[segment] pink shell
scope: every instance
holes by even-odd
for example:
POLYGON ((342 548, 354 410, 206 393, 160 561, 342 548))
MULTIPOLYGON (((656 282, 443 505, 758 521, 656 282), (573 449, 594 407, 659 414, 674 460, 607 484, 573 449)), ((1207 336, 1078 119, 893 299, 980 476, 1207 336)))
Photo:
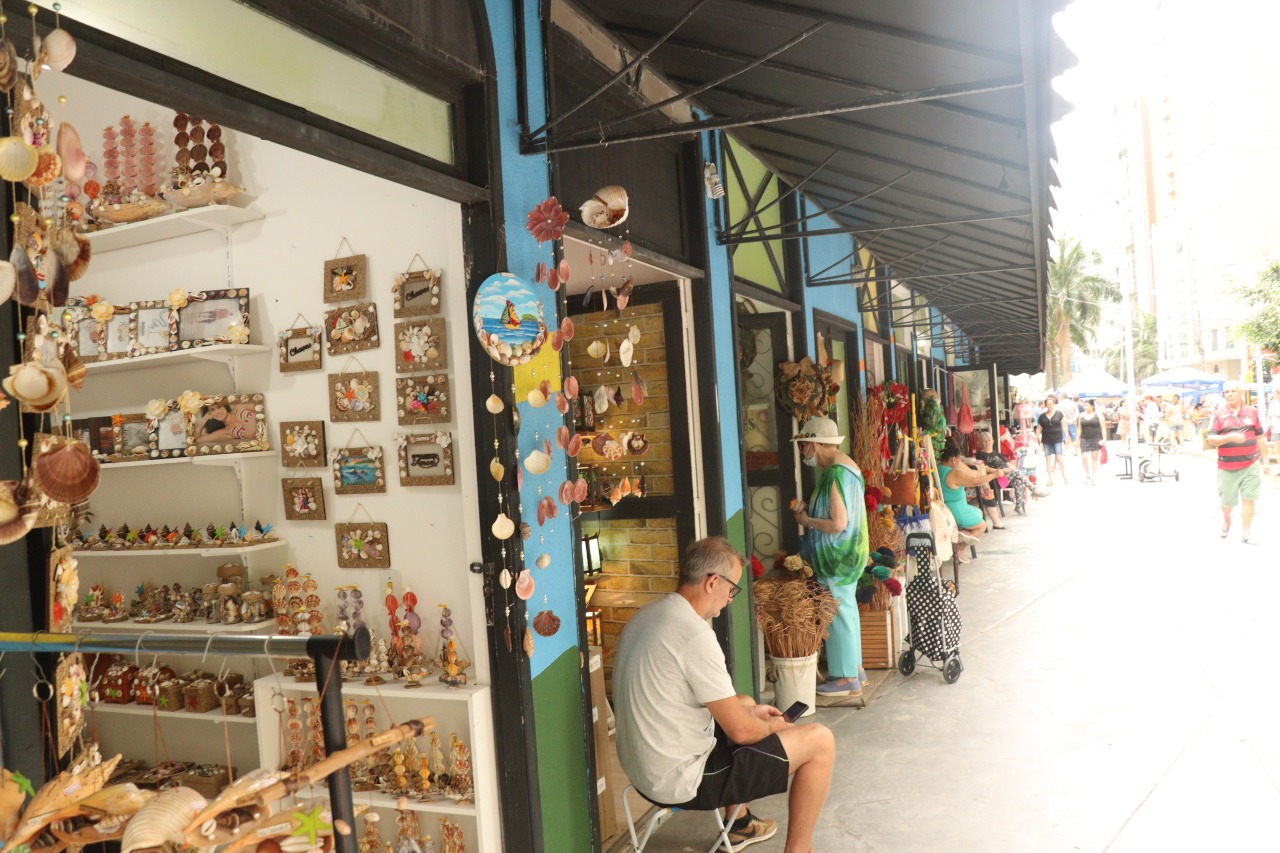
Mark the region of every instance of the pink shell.
POLYGON ((548 268, 545 262, 539 262, 537 265, 535 275, 535 282, 542 283, 546 282, 548 273, 548 268))
POLYGON ((568 505, 574 501, 575 490, 575 486, 574 482, 570 480, 566 480, 559 489, 558 498, 561 504, 568 505))
POLYGON ((546 508, 544 502, 539 502, 537 509, 537 520, 539 526, 543 526, 547 519, 546 508))
POLYGON ((539 385, 539 389, 544 397, 549 397, 551 384, 549 380, 543 379, 539 385))
POLYGON ((556 407, 561 414, 567 414, 570 409, 570 402, 568 397, 562 392, 557 392, 556 397, 556 407))
POLYGON ((58 127, 56 147, 57 152, 62 161, 63 174, 68 182, 79 182, 84 178, 87 160, 79 135, 73 125, 63 121, 58 127))
POLYGON ((579 478, 574 487, 574 495, 575 501, 581 503, 587 498, 589 487, 585 478, 579 478))
POLYGON ((634 379, 631 388, 633 402, 637 405, 643 404, 645 397, 643 383, 638 379, 634 379))
POLYGON ((631 258, 633 254, 633 247, 631 241, 628 240, 623 242, 622 251, 627 258, 631 258))
POLYGON ((564 394, 571 400, 576 399, 579 393, 579 381, 572 375, 565 379, 564 384, 564 394))
POLYGON ((547 519, 553 519, 558 516, 559 508, 554 498, 547 496, 541 500, 539 506, 540 512, 544 512, 547 519))
POLYGON ((563 349, 564 343, 564 339, 561 331, 557 330, 552 333, 551 340, 552 351, 559 352, 563 349))
POLYGON ((547 278, 547 285, 550 290, 554 292, 559 290, 561 283, 558 272, 554 267, 548 271, 547 278))
POLYGON ((97 164, 91 161, 86 164, 85 177, 86 179, 90 179, 96 176, 98 169, 97 164))
POLYGON ((575 328, 571 318, 566 317, 562 322, 561 327, 561 332, 566 342, 570 341, 574 338, 575 328))
POLYGON ((571 437, 570 429, 566 426, 561 426, 557 431, 557 445, 562 449, 566 448, 571 437))
POLYGON ((570 278, 570 266, 567 259, 563 259, 559 262, 558 269, 559 279, 562 284, 567 284, 570 278))
POLYGON ((576 457, 581 451, 583 445, 583 441, 580 435, 575 434, 570 439, 565 449, 567 454, 571 457, 576 457))
POLYGON ((531 570, 525 569, 518 576, 515 583, 515 590, 518 597, 524 600, 528 600, 534 595, 535 585, 531 570))
POLYGON ((553 452, 552 444, 550 439, 544 439, 544 449, 547 456, 551 456, 553 452))
POLYGON ((524 482, 524 466, 519 464, 515 465, 516 472, 517 490, 523 489, 524 482))

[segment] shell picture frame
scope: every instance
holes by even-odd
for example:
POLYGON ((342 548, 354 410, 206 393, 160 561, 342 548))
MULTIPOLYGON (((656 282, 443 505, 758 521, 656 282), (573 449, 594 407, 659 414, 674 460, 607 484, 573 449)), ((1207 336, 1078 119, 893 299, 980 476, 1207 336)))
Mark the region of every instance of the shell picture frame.
POLYGON ((447 336, 445 320, 441 317, 417 321, 409 321, 396 324, 395 329, 396 351, 396 373, 413 373, 427 371, 442 371, 448 368, 447 336))
POLYGON ((337 561, 340 568, 391 568, 388 524, 379 522, 336 523, 335 530, 337 561))
POLYGON ((131 308, 127 305, 115 305, 113 317, 101 324, 102 330, 102 339, 99 350, 99 360, 117 360, 131 357, 132 330, 134 323, 131 308))
POLYGON ((371 446, 351 446, 330 452, 330 457, 336 495, 386 493, 386 479, 381 447, 371 446))
POLYGON ((322 479, 318 477, 308 478, 282 478, 282 491, 286 519, 300 521, 326 520, 326 509, 322 479))
POLYGON ((444 431, 428 433, 398 435, 398 462, 401 486, 430 486, 453 485, 455 481, 451 433, 444 431))
POLYGON ((178 348, 178 312, 163 301, 140 301, 129 304, 129 355, 133 357, 172 351, 178 348))
POLYGON ((178 458, 187 455, 189 431, 189 416, 181 407, 177 400, 168 400, 165 414, 161 418, 148 418, 148 427, 151 442, 148 456, 153 459, 170 458, 178 458))
POLYGON ((267 433, 264 394, 229 394, 203 398, 200 410, 188 419, 188 456, 230 453, 266 451, 271 447, 267 433))
POLYGON ((393 316, 398 319, 436 315, 441 312, 441 302, 442 284, 440 270, 410 270, 398 274, 393 285, 393 316))
POLYGON ((75 350, 82 363, 87 364, 98 361, 103 357, 102 346, 104 342, 102 325, 92 318, 90 307, 83 297, 71 297, 63 309, 63 325, 70 344, 75 350))
POLYGON ((151 427, 152 422, 144 412, 134 414, 118 414, 111 417, 113 441, 113 449, 107 461, 114 463, 145 461, 149 459, 151 450, 156 443, 155 435, 151 427))
POLYGON ((326 312, 324 326, 328 355, 337 355, 373 349, 380 346, 376 303, 369 302, 358 305, 341 307, 326 312))
POLYGON ((400 377, 396 378, 396 398, 397 420, 400 425, 407 426, 419 424, 446 423, 451 420, 451 404, 448 374, 432 374, 424 376, 400 377))
POLYGON ((329 402, 330 420, 336 423, 351 422, 363 422, 380 420, 380 402, 379 375, 377 371, 329 374, 329 402))
POLYGON ((279 424, 281 461, 282 467, 325 467, 328 457, 325 438, 325 423, 321 421, 286 421, 279 424))
POLYGON ((324 261, 323 303, 338 303, 364 300, 366 295, 367 267, 367 255, 361 254, 324 261))
POLYGON ((182 350, 215 345, 248 343, 250 339, 250 291, 246 288, 205 291, 189 294, 187 304, 178 310, 178 348, 182 350))
POLYGON ((322 368, 321 326, 291 328, 279 334, 277 340, 278 365, 281 372, 295 372, 317 370, 322 368))

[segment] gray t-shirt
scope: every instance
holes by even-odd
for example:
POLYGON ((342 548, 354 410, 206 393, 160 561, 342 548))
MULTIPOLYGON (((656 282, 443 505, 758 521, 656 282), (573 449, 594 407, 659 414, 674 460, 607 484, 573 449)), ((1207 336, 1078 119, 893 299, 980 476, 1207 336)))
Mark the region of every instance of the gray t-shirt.
POLYGON ((676 592, 635 612, 621 634, 612 679, 620 763, 633 784, 647 796, 659 802, 677 804, 691 799, 697 791, 706 760, 714 746, 714 721, 705 704, 737 695, 711 624, 697 615, 690 603, 676 592))
POLYGON ((1057 409, 1063 413, 1066 424, 1073 424, 1077 423, 1080 412, 1079 406, 1072 400, 1068 398, 1058 402, 1057 409))

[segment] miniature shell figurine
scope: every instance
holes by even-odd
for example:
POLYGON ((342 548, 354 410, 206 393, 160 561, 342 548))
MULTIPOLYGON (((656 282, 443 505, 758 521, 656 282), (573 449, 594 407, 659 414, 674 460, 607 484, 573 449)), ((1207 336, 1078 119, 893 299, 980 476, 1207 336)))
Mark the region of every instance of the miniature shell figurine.
POLYGON ((173 121, 176 165, 171 171, 168 183, 162 188, 161 195, 176 207, 187 209, 225 202, 245 189, 230 183, 226 144, 223 140, 223 129, 217 123, 209 123, 207 130, 203 119, 178 112, 173 121))

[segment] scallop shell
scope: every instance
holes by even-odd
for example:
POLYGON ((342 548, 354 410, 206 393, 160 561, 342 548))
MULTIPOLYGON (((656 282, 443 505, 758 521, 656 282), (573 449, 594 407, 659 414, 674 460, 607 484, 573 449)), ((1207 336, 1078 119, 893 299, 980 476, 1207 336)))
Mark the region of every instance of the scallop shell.
POLYGON ((575 325, 569 317, 565 317, 561 324, 560 330, 566 342, 570 341, 573 339, 575 332, 575 325))
POLYGON ((532 621, 534 632, 535 630, 540 636, 549 637, 557 633, 561 625, 561 619, 550 610, 539 611, 532 621))
POLYGON ((626 191, 622 186, 611 185, 598 189, 594 196, 580 206, 580 212, 584 223, 591 227, 604 229, 614 227, 626 220, 629 212, 629 199, 626 191))
POLYGON ((6 261, 0 261, 0 304, 6 302, 12 296, 16 286, 17 278, 17 273, 13 265, 6 261))
POLYGON ((505 467, 496 456, 491 461, 489 467, 490 474, 495 481, 501 482, 505 475, 505 467))
POLYGON ((539 503, 539 508, 547 519, 553 519, 558 516, 559 508, 554 498, 550 496, 545 496, 539 503))
POLYGON ((551 346, 554 352, 559 352, 563 349, 564 343, 563 333, 559 330, 552 331, 551 340, 551 346))
POLYGON ((551 561, 550 555, 546 553, 541 553, 535 562, 538 569, 545 569, 550 565, 551 561))
POLYGON ((0 139, 0 177, 15 183, 24 181, 34 173, 39 162, 39 152, 21 137, 11 136, 0 139))
POLYGON ((575 434, 570 439, 565 449, 568 456, 575 457, 580 453, 583 445, 583 440, 581 436, 575 434))
POLYGON ((87 499, 98 486, 101 471, 99 461, 95 459, 87 446, 83 442, 57 438, 33 462, 33 477, 43 493, 54 500, 62 503, 73 504, 87 499))
POLYGON ((10 367, 10 376, 0 384, 10 396, 21 401, 29 407, 38 410, 57 402, 65 391, 65 376, 60 367, 56 369, 45 367, 35 363, 24 363, 10 367))
POLYGON ((626 451, 632 455, 639 456, 643 456, 648 452, 650 445, 643 433, 632 433, 625 443, 626 451))
POLYGON ((0 91, 7 92, 13 88, 18 78, 18 59, 16 49, 12 42, 7 39, 0 40, 0 91))
POLYGON ((589 482, 584 478, 579 478, 574 487, 574 498, 576 502, 581 503, 585 501, 589 492, 589 482))
POLYGON ((645 384, 636 376, 631 385, 631 394, 633 403, 637 405, 642 405, 645 398, 645 384))
POLYGON ((568 505, 573 503, 574 485, 573 481, 567 479, 560 487, 558 491, 558 499, 561 504, 568 505))
POLYGON ((618 348, 619 356, 622 366, 627 368, 631 365, 634 348, 631 340, 628 338, 622 340, 618 348))
POLYGON ((30 498, 30 491, 26 485, 19 481, 0 481, 0 506, 5 510, 0 515, 8 519, 0 523, 0 545, 11 543, 27 535, 33 527, 39 514, 39 504, 30 498))
POLYGON ((556 444, 562 449, 566 448, 571 437, 570 431, 568 427, 562 425, 557 431, 556 444))
POLYGON ((564 384, 564 392, 568 399, 572 400, 576 399, 579 393, 579 381, 572 375, 565 379, 564 384))
POLYGON ((24 182, 30 189, 36 189, 50 184, 58 177, 62 170, 61 160, 57 153, 50 148, 43 148, 38 151, 38 162, 35 170, 24 182))
POLYGON ((593 398, 594 409, 596 414, 603 414, 607 412, 612 394, 606 386, 599 386, 594 393, 593 398))
POLYGON ((79 135, 74 126, 67 122, 62 122, 59 126, 56 138, 56 151, 62 162, 62 172, 67 181, 78 182, 84 178, 87 162, 87 157, 83 148, 79 135))
POLYGON ((621 491, 620 484, 615 483, 609 493, 609 502, 615 505, 620 502, 623 496, 621 491))
POLYGON ((545 405, 548 400, 541 390, 536 388, 529 391, 527 398, 530 405, 535 408, 539 408, 545 405))
POLYGON ((603 455, 605 446, 608 442, 615 441, 612 435, 606 432, 599 432, 593 438, 591 442, 591 447, 594 452, 599 455, 603 455))
POLYGON ((570 400, 562 391, 556 393, 556 409, 562 414, 567 414, 570 409, 570 400))
POLYGON ((570 279, 570 265, 567 259, 562 259, 557 266, 557 270, 559 278, 561 284, 567 284, 570 279))
POLYGON ((562 283, 557 268, 553 267, 549 269, 547 276, 547 285, 550 290, 554 292, 558 291, 562 283))
POLYGON ((69 228, 63 228, 56 230, 51 241, 52 247, 62 261, 65 266, 69 281, 73 282, 82 277, 88 268, 92 250, 90 241, 85 236, 78 234, 69 228))
POLYGON ((501 397, 495 394, 491 394, 487 399, 485 404, 488 411, 492 414, 500 414, 505 408, 505 404, 501 397))
POLYGON ((121 853, 132 853, 136 850, 161 847, 165 844, 179 846, 185 844, 184 830, 195 816, 207 806, 207 800, 193 789, 182 787, 165 789, 150 803, 142 808, 130 821, 121 840, 121 853))
POLYGON ((587 354, 594 358, 600 358, 606 355, 607 351, 606 344, 599 340, 595 340, 587 347, 587 354))
POLYGON ((515 582, 515 588, 517 596, 523 600, 529 600, 534 593, 535 587, 535 582, 530 571, 526 569, 519 574, 515 582))
POLYGON ((531 475, 540 475, 549 470, 551 463, 551 458, 549 454, 539 449, 535 449, 524 459, 524 465, 531 475))
POLYGON ((63 71, 71 64, 76 54, 76 41, 65 29, 57 28, 48 33, 43 40, 42 50, 44 62, 52 69, 58 71, 63 71))
POLYGON ((515 532, 515 523, 504 513, 500 513, 496 520, 492 523, 491 531, 495 537, 501 540, 509 539, 515 532))

